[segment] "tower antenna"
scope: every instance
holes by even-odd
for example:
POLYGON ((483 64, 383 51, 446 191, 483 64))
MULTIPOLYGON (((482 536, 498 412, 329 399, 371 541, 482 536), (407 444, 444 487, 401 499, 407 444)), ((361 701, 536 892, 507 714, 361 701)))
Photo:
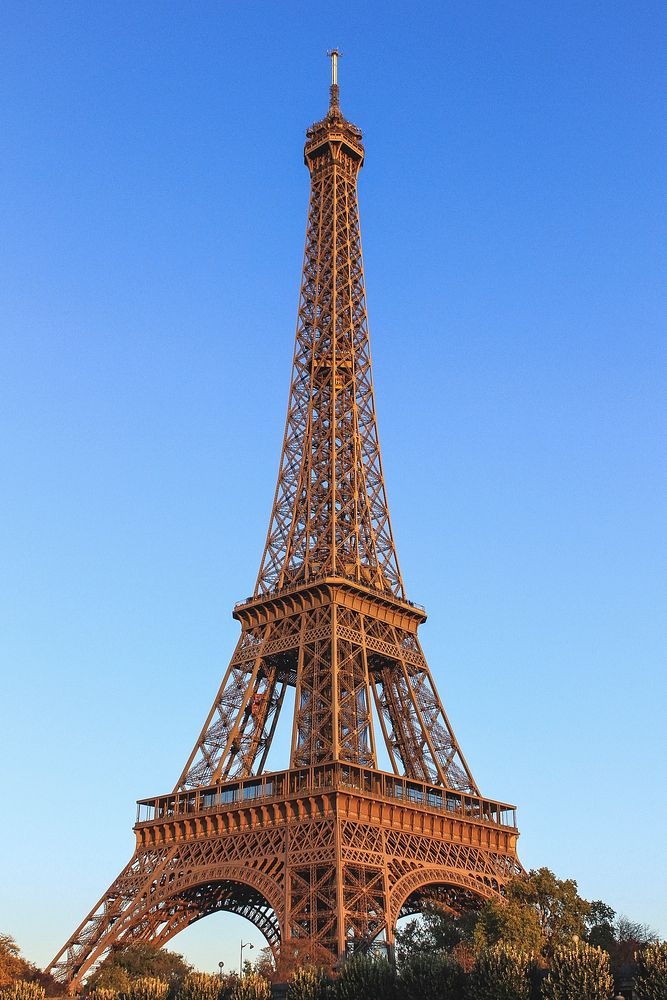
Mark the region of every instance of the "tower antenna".
POLYGON ((338 66, 338 59, 343 55, 336 47, 326 53, 331 60, 331 75, 330 98, 330 108, 339 108, 338 66))

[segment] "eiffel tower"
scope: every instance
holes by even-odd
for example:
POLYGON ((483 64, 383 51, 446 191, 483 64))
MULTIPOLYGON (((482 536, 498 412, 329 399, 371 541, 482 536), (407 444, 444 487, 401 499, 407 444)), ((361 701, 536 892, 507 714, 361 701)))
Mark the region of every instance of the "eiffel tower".
POLYGON ((49 971, 75 991, 115 944, 142 941, 162 945, 191 923, 221 909, 244 915, 261 930, 276 955, 284 943, 314 942, 339 957, 381 940, 391 949, 396 921, 435 898, 457 913, 501 894, 504 882, 522 870, 516 854, 517 832, 514 806, 481 796, 439 699, 417 636, 426 612, 406 597, 391 530, 376 424, 357 197, 357 177, 364 160, 362 133, 340 113, 335 50, 327 115, 307 130, 304 156, 311 180, 304 260, 286 426, 272 513, 254 595, 233 608, 242 632, 206 722, 173 791, 138 802, 134 856, 50 964, 49 971), (290 762, 287 770, 266 772, 266 763, 287 689, 295 687, 290 762), (377 744, 383 740, 392 771, 378 769, 377 744))

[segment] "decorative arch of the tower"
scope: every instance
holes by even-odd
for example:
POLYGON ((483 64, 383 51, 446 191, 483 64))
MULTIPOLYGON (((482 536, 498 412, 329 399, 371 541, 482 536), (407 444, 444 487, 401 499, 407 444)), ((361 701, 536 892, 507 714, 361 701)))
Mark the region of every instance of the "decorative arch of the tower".
POLYGON ((261 930, 273 952, 279 951, 284 910, 284 893, 279 880, 239 864, 214 864, 210 857, 186 872, 183 857, 153 857, 152 871, 143 866, 141 890, 134 885, 139 860, 146 860, 146 851, 142 856, 137 853, 100 902, 96 910, 81 927, 70 944, 67 959, 74 975, 70 978, 71 985, 79 985, 104 958, 113 945, 142 941, 162 946, 182 930, 204 917, 223 911, 243 916, 261 930))
POLYGON ((328 113, 308 130, 304 153, 311 180, 304 259, 286 423, 273 506, 254 594, 233 609, 242 632, 203 728, 172 792, 138 802, 135 855, 51 963, 48 971, 75 990, 114 943, 136 939, 162 944, 193 922, 221 909, 243 914, 263 932, 272 948, 306 939, 340 957, 381 936, 391 945, 396 920, 434 897, 453 909, 468 908, 501 892, 506 881, 522 871, 516 855, 517 830, 514 807, 481 795, 442 704, 417 635, 427 613, 406 597, 390 520, 376 418, 356 181, 365 157, 361 131, 340 112, 335 55, 328 113), (267 773, 267 761, 288 686, 295 689, 289 769, 267 773), (392 773, 378 769, 379 742, 384 742, 392 773))
POLYGON ((278 950, 280 943, 280 919, 284 908, 276 886, 266 879, 256 878, 246 872, 230 868, 222 871, 207 871, 205 881, 198 881, 202 876, 195 876, 195 884, 179 887, 173 894, 154 904, 144 915, 136 933, 131 932, 133 937, 163 945, 178 933, 195 922, 214 913, 225 911, 242 916, 255 925, 264 935, 271 950, 278 950), (273 898, 273 904, 253 883, 259 883, 273 898))
POLYGON ((497 878, 465 876, 455 869, 439 868, 431 868, 413 872, 399 880, 392 889, 390 906, 391 918, 394 925, 401 918, 422 912, 425 904, 430 902, 437 903, 456 915, 477 910, 487 900, 498 897, 503 884, 497 878))

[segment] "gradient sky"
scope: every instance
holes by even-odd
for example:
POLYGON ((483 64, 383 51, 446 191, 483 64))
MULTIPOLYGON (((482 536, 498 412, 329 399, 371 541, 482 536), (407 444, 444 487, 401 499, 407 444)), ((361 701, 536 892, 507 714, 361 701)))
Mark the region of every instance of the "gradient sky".
MULTIPOLYGON (((341 108, 364 132, 367 158, 359 183, 380 434, 395 535, 408 594, 430 611, 420 635, 444 703, 482 792, 518 804, 522 862, 577 879, 582 892, 667 935, 665 760, 665 132, 665 8, 658 2, 355 3, 11 2, 4 3, 0 159, 0 546, 3 802, 0 930, 13 933, 28 958, 45 965, 131 856, 135 799, 171 790, 199 731, 239 634, 230 608, 252 591, 268 522, 284 422, 308 194, 302 151, 305 128, 327 109, 327 47, 340 46, 341 108)), ((171 942, 202 969, 235 964, 241 933, 261 948, 262 936, 241 918, 220 915, 200 922, 171 942)), ((287 763, 283 736, 270 763, 287 763)))

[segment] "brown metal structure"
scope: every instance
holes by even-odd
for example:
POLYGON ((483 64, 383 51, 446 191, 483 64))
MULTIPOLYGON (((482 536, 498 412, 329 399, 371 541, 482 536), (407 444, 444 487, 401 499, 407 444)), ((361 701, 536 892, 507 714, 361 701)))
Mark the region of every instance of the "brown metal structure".
POLYGON ((162 944, 192 922, 223 908, 244 915, 263 932, 272 948, 305 936, 341 956, 381 937, 390 947, 397 918, 418 911, 425 896, 438 898, 457 911, 500 893, 505 880, 520 871, 514 807, 481 796, 442 707, 416 634, 426 613, 406 598, 390 524, 376 424, 357 197, 357 177, 364 158, 361 132, 340 113, 336 53, 332 53, 330 104, 326 117, 308 129, 304 158, 312 179, 294 357, 283 449, 270 524, 254 595, 233 609, 242 633, 212 708, 173 793, 139 802, 135 855, 53 961, 48 970, 75 989, 116 942, 138 940, 162 944), (289 770, 266 773, 266 761, 288 685, 296 687, 289 770), (378 770, 377 739, 383 740, 394 773, 378 770))

